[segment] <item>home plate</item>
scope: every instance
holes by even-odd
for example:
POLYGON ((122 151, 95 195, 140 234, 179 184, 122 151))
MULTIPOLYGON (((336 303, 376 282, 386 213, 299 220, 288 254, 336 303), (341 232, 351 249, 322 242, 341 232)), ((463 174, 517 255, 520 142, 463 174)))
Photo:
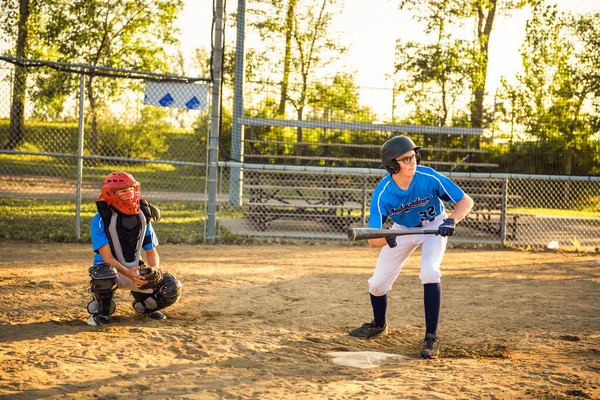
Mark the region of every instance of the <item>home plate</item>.
POLYGON ((408 357, 395 354, 391 354, 379 352, 329 352, 328 355, 331 356, 334 364, 358 368, 374 368, 388 359, 408 359, 408 357))

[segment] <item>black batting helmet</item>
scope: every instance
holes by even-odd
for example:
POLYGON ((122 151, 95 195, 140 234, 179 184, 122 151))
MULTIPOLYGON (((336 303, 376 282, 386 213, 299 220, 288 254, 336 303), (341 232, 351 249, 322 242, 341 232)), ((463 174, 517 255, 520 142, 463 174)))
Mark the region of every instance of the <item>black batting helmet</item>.
POLYGON ((422 146, 416 146, 412 139, 406 136, 400 135, 401 136, 396 136, 390 139, 383 144, 380 151, 380 155, 384 166, 388 172, 395 174, 400 171, 400 165, 395 159, 399 156, 406 153, 411 150, 414 150, 416 154, 416 161, 418 165, 420 162, 420 155, 418 151, 422 146))

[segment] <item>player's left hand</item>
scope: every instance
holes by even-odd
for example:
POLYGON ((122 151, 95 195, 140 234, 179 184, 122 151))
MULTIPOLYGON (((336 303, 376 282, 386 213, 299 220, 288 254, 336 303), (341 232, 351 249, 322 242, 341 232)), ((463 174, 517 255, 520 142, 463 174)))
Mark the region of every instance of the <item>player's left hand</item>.
POLYGON ((386 237, 385 239, 387 243, 390 248, 393 248, 397 246, 397 241, 396 236, 392 236, 390 237, 386 237))
POLYGON ((151 266, 142 266, 139 271, 141 276, 145 278, 146 283, 138 288, 142 289, 156 288, 162 281, 163 277, 162 271, 159 268, 151 266))
POLYGON ((455 228, 455 220, 452 218, 448 218, 443 220, 443 223, 439 226, 438 230, 440 235, 444 237, 452 236, 454 232, 455 228))

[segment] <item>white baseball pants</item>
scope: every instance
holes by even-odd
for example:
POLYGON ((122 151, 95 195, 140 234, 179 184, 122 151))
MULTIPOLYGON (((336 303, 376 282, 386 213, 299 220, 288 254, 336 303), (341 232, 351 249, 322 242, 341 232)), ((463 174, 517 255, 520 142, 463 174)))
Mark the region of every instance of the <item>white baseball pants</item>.
MULTIPOLYGON (((441 276, 440 266, 446 250, 447 242, 448 238, 438 235, 428 234, 418 235, 397 236, 397 247, 391 248, 386 244, 381 250, 372 277, 368 280, 370 293, 375 296, 383 296, 391 290, 393 284, 399 275, 408 257, 421 245, 422 255, 419 278, 423 284, 439 283, 441 276)), ((445 213, 440 215, 428 224, 423 226, 421 229, 426 230, 437 229, 447 216, 445 213)), ((408 229, 405 227, 394 223, 392 229, 408 229)))

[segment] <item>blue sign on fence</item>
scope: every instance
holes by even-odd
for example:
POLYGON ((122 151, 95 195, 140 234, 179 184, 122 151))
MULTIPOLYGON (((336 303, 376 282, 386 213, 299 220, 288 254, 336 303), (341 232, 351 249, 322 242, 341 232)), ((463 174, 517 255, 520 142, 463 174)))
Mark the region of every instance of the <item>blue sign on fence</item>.
POLYGON ((179 108, 191 110, 206 111, 208 107, 208 85, 204 84, 187 83, 167 83, 147 81, 145 91, 144 104, 164 107, 179 108))

